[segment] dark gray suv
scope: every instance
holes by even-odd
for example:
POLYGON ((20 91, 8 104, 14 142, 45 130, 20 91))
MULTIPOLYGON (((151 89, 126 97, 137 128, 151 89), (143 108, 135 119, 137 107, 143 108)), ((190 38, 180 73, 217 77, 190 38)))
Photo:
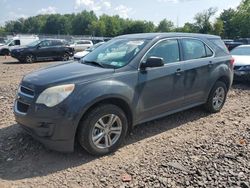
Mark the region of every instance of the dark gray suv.
POLYGON ((116 37, 90 53, 78 62, 70 62, 39 70, 25 76, 20 85, 14 107, 16 121, 30 134, 51 149, 62 151, 73 151, 75 140, 90 153, 97 155, 103 155, 111 152, 118 148, 129 130, 135 125, 203 104, 207 110, 213 113, 221 111, 233 79, 233 61, 220 37, 210 35, 175 33, 150 33, 148 34, 135 34, 116 37))

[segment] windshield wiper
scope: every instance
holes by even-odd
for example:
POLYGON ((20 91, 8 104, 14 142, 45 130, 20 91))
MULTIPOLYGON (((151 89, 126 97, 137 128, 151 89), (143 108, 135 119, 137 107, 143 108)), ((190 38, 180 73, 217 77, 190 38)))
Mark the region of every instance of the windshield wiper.
POLYGON ((102 63, 94 61, 88 61, 84 60, 83 62, 82 60, 82 63, 87 64, 97 65, 98 66, 104 68, 104 65, 102 63))

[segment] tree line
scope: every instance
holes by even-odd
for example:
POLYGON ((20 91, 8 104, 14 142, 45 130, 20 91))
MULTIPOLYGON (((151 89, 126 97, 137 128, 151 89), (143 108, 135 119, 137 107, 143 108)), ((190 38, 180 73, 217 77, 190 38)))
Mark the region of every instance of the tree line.
POLYGON ((87 11, 85 10, 79 13, 67 14, 63 15, 59 14, 39 15, 6 22, 4 26, 0 28, 0 34, 11 33, 43 34, 53 34, 76 35, 87 35, 98 36, 113 37, 118 35, 135 33, 158 32, 181 32, 204 33, 220 35, 222 38, 227 38, 250 37, 250 26, 249 22, 250 18, 250 0, 243 0, 236 9, 229 9, 225 10, 214 20, 212 20, 218 10, 215 8, 210 8, 195 15, 193 23, 186 22, 183 27, 177 27, 171 20, 164 19, 157 25, 150 21, 135 20, 122 18, 117 15, 116 16, 102 15, 98 17, 93 11, 87 11))

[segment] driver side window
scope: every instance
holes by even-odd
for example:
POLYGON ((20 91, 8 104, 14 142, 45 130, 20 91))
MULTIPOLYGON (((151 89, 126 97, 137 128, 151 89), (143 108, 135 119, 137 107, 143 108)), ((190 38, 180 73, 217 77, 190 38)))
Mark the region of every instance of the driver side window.
POLYGON ((143 61, 144 64, 148 58, 153 56, 154 57, 158 57, 163 58, 165 64, 172 63, 180 61, 179 46, 178 41, 175 39, 168 39, 170 40, 165 40, 160 42, 153 47, 147 54, 144 58, 143 61))
POLYGON ((43 41, 38 45, 41 47, 48 47, 52 45, 52 42, 48 40, 44 41, 43 41))

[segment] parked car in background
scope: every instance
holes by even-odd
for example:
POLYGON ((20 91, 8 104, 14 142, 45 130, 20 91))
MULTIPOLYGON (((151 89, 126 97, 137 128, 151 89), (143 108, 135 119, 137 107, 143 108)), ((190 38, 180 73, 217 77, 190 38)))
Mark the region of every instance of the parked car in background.
POLYGON ((228 49, 230 51, 234 49, 234 48, 243 44, 243 42, 237 42, 233 40, 230 40, 226 39, 228 40, 223 40, 223 41, 228 49))
POLYGON ((241 38, 233 40, 236 42, 240 42, 244 44, 250 44, 250 38, 241 38))
POLYGON ((234 79, 240 81, 250 81, 250 45, 242 45, 237 47, 231 51, 231 55, 232 55, 235 61, 234 68, 234 79))
POLYGON ((82 57, 86 56, 86 55, 94 50, 100 46, 104 43, 106 42, 100 42, 96 44, 91 47, 90 47, 83 51, 79 52, 78 51, 75 55, 74 53, 74 60, 78 60, 77 61, 81 59, 82 57))
POLYGON ((85 50, 86 49, 92 46, 93 46, 93 42, 90 40, 80 40, 78 41, 77 41, 70 45, 70 47, 74 48, 74 49, 76 52, 85 50))
POLYGON ((93 44, 98 44, 96 43, 104 42, 104 40, 102 39, 92 39, 91 42, 92 40, 93 44))
POLYGON ((16 47, 23 46, 35 41, 39 40, 38 36, 34 35, 18 35, 6 41, 4 45, 0 46, 0 55, 9 55, 12 48, 13 50, 16 47))
POLYGON ((66 63, 31 73, 25 76, 21 81, 14 107, 14 112, 16 120, 27 132, 51 149, 62 151, 73 151, 76 138, 80 144, 84 148, 89 152, 96 155, 103 155, 114 151, 121 145, 128 131, 136 125, 161 117, 197 106, 202 105, 210 112, 215 113, 221 110, 226 100, 227 94, 233 79, 233 64, 232 57, 219 37, 211 35, 176 33, 149 33, 125 35, 117 37, 107 42, 85 56, 80 63, 66 63))
POLYGON ((74 53, 74 49, 70 47, 65 44, 65 41, 56 39, 45 39, 43 40, 39 40, 22 47, 14 49, 11 50, 11 55, 12 57, 17 59, 21 62, 32 63, 36 61, 45 60, 61 60, 65 61, 69 60, 69 57, 73 56, 74 53))

